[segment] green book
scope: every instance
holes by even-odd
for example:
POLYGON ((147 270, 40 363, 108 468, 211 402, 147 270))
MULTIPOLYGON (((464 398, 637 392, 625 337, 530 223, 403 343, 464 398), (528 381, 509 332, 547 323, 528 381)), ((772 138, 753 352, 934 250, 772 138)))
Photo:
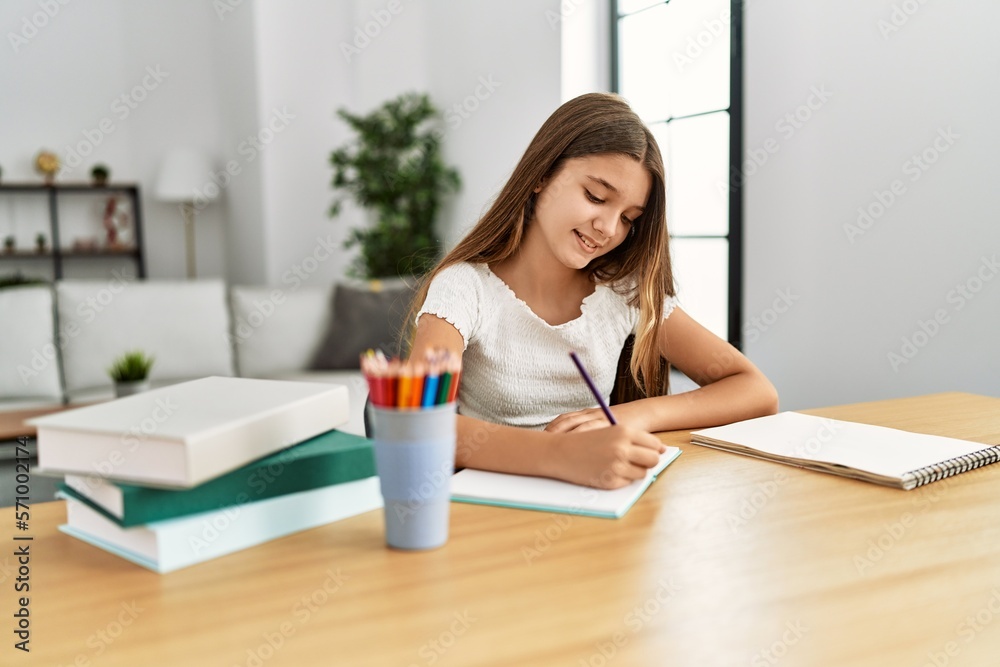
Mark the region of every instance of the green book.
POLYGON ((124 528, 228 507, 376 476, 376 471, 371 440, 334 429, 194 487, 182 490, 140 486, 112 481, 96 476, 67 475, 60 489, 72 497, 84 502, 124 528))

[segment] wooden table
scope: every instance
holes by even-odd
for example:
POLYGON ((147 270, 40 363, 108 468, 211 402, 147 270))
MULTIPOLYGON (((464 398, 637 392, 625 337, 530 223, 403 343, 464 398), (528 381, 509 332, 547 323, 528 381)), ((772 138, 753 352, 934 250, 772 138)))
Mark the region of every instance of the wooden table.
MULTIPOLYGON (((450 541, 442 550, 402 554, 383 547, 381 514, 373 512, 161 576, 57 532, 65 516, 63 503, 43 503, 31 509, 31 655, 12 649, 13 511, 4 509, 2 663, 6 665, 295 665, 503 665, 632 666, 793 665, 797 666, 996 665, 1000 657, 1000 464, 907 492, 760 461, 688 444, 687 431, 661 435, 684 451, 625 517, 615 521, 453 503, 450 541)), ((937 395, 813 410, 813 414, 953 436, 991 444, 1000 443, 1000 399, 964 394, 937 395)))
POLYGON ((26 420, 89 405, 92 403, 78 403, 76 404, 63 404, 37 408, 6 411, 0 411, 0 441, 13 440, 20 437, 34 437, 38 431, 33 425, 24 424, 26 420))

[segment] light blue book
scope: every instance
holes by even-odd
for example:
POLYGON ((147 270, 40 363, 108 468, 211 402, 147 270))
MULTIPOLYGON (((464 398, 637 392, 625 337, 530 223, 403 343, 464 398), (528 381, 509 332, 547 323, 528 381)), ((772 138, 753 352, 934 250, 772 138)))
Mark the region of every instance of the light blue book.
POLYGON ((60 531, 159 573, 165 573, 263 543, 283 536, 330 523, 383 507, 378 476, 363 479, 182 517, 126 528, 120 526, 86 504, 65 494, 57 494, 67 500, 67 523, 59 527, 60 531))
POLYGON ((650 469, 644 478, 624 487, 613 490, 601 490, 552 479, 468 469, 463 470, 453 476, 451 482, 451 497, 453 501, 606 518, 622 518, 663 470, 680 455, 681 449, 668 446, 656 466, 650 469))

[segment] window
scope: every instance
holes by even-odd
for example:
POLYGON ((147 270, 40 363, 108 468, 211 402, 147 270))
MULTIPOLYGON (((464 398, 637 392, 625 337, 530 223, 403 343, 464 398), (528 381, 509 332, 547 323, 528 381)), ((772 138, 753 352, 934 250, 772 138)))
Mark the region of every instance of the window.
POLYGON ((741 191, 728 175, 738 172, 739 157, 742 153, 741 103, 742 0, 612 0, 612 89, 624 96, 655 134, 665 160, 667 197, 667 223, 671 237, 674 274, 678 294, 686 311, 713 332, 740 348, 742 281, 742 220, 741 191))

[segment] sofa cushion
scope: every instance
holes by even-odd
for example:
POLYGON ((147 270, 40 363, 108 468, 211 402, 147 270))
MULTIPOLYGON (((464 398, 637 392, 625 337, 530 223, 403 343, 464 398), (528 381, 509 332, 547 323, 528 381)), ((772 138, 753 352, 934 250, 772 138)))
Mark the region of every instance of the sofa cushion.
POLYGON ((233 339, 238 373, 244 377, 273 377, 282 373, 299 372, 308 369, 325 333, 330 318, 329 303, 333 291, 332 286, 318 287, 301 287, 295 290, 257 287, 232 287, 230 294, 233 318, 233 339))
POLYGON ((313 361, 312 368, 318 370, 359 369, 359 355, 369 348, 378 348, 390 355, 396 355, 400 353, 406 317, 416 290, 410 283, 398 281, 386 284, 379 281, 373 281, 369 285, 361 286, 338 284, 334 292, 330 325, 325 337, 313 361))
POLYGON ((62 400, 57 344, 54 334, 55 330, 52 291, 49 286, 25 286, 0 289, 0 357, 0 399, 5 400, 31 399, 62 400))
POLYGON ((76 334, 67 337, 63 350, 63 366, 66 390, 71 399, 91 389, 112 386, 106 371, 116 357, 129 350, 139 349, 155 357, 149 379, 155 382, 180 381, 214 375, 233 376, 232 353, 229 340, 229 318, 224 283, 217 280, 185 281, 113 281, 63 281, 57 285, 57 301, 61 328, 68 332, 72 327, 76 334))

